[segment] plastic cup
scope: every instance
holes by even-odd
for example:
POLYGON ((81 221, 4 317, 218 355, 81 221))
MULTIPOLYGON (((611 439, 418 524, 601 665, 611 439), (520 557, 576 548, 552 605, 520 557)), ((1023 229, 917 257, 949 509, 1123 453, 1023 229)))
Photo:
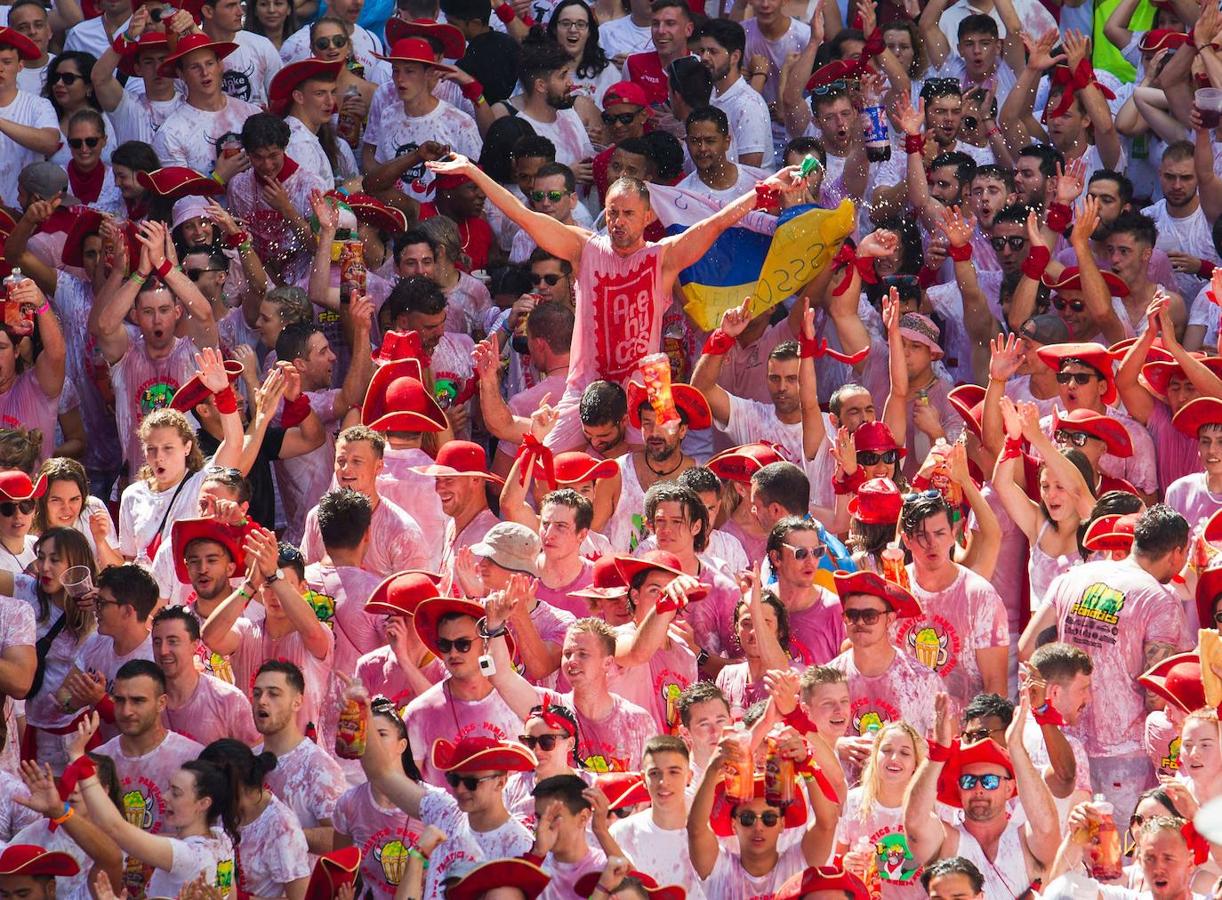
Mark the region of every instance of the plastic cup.
POLYGON ((1214 88, 1203 88, 1196 91, 1194 97, 1194 104, 1200 115, 1205 128, 1217 128, 1222 121, 1222 89, 1214 88))
POLYGON ((69 596, 75 598, 83 597, 94 589, 90 567, 78 565, 66 569, 60 576, 61 585, 69 596))

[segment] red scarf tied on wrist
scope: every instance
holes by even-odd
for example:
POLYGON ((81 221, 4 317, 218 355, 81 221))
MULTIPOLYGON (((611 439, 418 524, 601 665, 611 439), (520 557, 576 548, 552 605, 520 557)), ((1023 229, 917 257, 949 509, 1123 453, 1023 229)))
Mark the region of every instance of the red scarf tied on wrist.
POLYGON ((1073 71, 1066 65, 1059 65, 1053 69, 1050 78, 1054 86, 1060 86, 1064 89, 1061 99, 1055 109, 1045 110, 1044 120, 1061 116, 1070 108, 1077 91, 1093 85, 1109 100, 1115 99, 1115 93, 1096 79, 1094 70, 1089 60, 1083 59, 1073 71))

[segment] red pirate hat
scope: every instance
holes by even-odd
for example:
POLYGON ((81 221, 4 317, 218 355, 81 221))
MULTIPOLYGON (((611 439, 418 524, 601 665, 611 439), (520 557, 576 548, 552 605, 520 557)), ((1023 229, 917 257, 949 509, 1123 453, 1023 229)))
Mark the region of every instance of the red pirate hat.
POLYGON ((950 761, 946 763, 938 778, 937 799, 947 805, 962 809, 958 783, 961 772, 964 767, 977 763, 988 763, 1000 766, 1006 770, 1011 779, 1014 777, 1014 768, 1008 752, 993 740, 986 738, 974 743, 963 746, 955 744, 950 761))
POLYGON ((8 46, 18 51, 20 59, 24 61, 34 61, 39 59, 42 55, 36 44, 23 34, 10 27, 0 27, 0 46, 8 46))
POLYGON ((1214 561, 1199 573, 1195 593, 1195 598, 1198 614, 1199 627, 1219 629, 1214 620, 1214 613, 1215 601, 1222 593, 1222 557, 1216 557, 1214 561))
POLYGON ((406 216, 400 209, 389 205, 366 193, 357 192, 346 194, 336 191, 330 191, 327 196, 348 204, 359 221, 370 225, 384 232, 397 233, 407 230, 408 224, 406 216))
POLYGON ((229 554, 235 566, 235 572, 245 571, 245 560, 242 542, 245 535, 244 529, 223 523, 212 517, 175 520, 172 527, 172 545, 175 570, 179 582, 185 584, 191 583, 185 560, 185 553, 189 545, 196 540, 205 540, 217 543, 223 546, 229 554))
MULTIPOLYGON (((510 885, 522 891, 527 900, 536 900, 551 881, 551 876, 534 864, 524 859, 515 857, 498 859, 483 863, 463 875, 460 880, 445 888, 445 900, 478 900, 495 888, 510 885)), ((392 18, 391 22, 400 21, 392 18)))
POLYGON ((119 71, 133 78, 137 75, 136 66, 140 54, 148 50, 160 49, 168 46, 168 40, 165 32, 157 31, 144 31, 134 45, 125 45, 119 64, 119 71))
POLYGON ((894 525, 899 519, 903 503, 902 495, 893 481, 888 478, 875 478, 863 483, 848 503, 848 511, 851 516, 867 524, 885 524, 894 525))
MULTIPOLYGON (((570 451, 556 454, 553 461, 553 467, 557 486, 568 486, 613 477, 618 471, 618 467, 614 459, 598 460, 586 453, 579 451, 570 451)), ((536 456, 534 463, 534 477, 539 481, 547 476, 541 459, 536 456)))
MULTIPOLYGON (((66 853, 58 851, 47 851, 43 847, 27 844, 9 844, 0 855, 0 875, 4 876, 55 877, 69 877, 77 875, 81 869, 73 857, 66 853)), ((8 31, 12 29, 2 29, 8 31)))
POLYGON ((281 68, 273 78, 268 88, 268 111, 280 116, 285 116, 292 102, 292 92, 303 82, 312 78, 335 79, 344 63, 340 60, 329 62, 315 58, 307 58, 289 64, 281 68))
POLYGON ((438 770, 444 772, 467 773, 479 771, 532 771, 538 764, 536 757, 527 747, 512 741, 501 741, 485 736, 472 736, 461 739, 457 744, 440 738, 433 743, 430 753, 431 764, 438 770))
POLYGON ((1201 664, 1197 651, 1173 655, 1161 661, 1137 678, 1137 682, 1187 714, 1206 706, 1205 692, 1201 677, 1201 664))
POLYGON ((839 570, 833 573, 835 588, 841 601, 848 596, 858 594, 872 596, 882 600, 889 605, 899 618, 907 618, 921 616, 922 610, 919 603, 910 592, 872 572, 867 571, 849 572, 839 570))
POLYGON ((898 450, 901 459, 906 455, 906 449, 898 445, 888 426, 883 421, 869 421, 861 424, 853 434, 856 451, 884 452, 890 450, 898 450))
POLYGON ((722 480, 747 484, 755 472, 769 464, 786 460, 778 445, 768 442, 757 442, 728 449, 717 454, 708 460, 707 467, 722 480))
MULTIPOLYGON (((198 372, 178 389, 171 399, 170 407, 185 413, 191 412, 194 408, 213 396, 213 392, 204 385, 198 372)), ((234 384, 243 372, 243 364, 235 360, 225 360, 224 367, 230 385, 234 384)))
MULTIPOLYGON (((636 870, 632 870, 627 873, 627 878, 632 878, 639 882, 642 888, 651 900, 685 900, 687 894, 684 887, 676 885, 659 886, 654 878, 645 873, 636 870)), ((588 898, 595 893, 602 872, 594 871, 581 876, 574 884, 573 890, 579 897, 588 898)))
POLYGON ((160 197, 175 200, 190 196, 213 196, 225 193, 225 188, 215 180, 205 176, 191 168, 183 166, 167 166, 150 172, 141 171, 136 173, 137 182, 147 190, 160 197))
POLYGON ((593 568, 593 580, 591 585, 584 589, 569 592, 569 596, 598 600, 622 597, 628 593, 628 584, 624 579, 619 567, 617 558, 613 556, 603 556, 595 560, 593 568))
POLYGON ((1172 423, 1175 428, 1188 437, 1196 439, 1201 428, 1210 425, 1222 425, 1222 399, 1204 396, 1195 398, 1184 405, 1172 418, 1172 423))
MULTIPOLYGON (((1160 400, 1167 401, 1167 391, 1172 378, 1187 379, 1183 369, 1175 360, 1155 360, 1146 363, 1141 369, 1140 377, 1147 389, 1160 400)), ((1205 357, 1199 353, 1191 353, 1196 358, 1212 372, 1222 378, 1222 357, 1205 357)))
POLYGON ((394 45, 402 39, 411 37, 424 38, 432 37, 441 43, 443 56, 448 59, 459 60, 465 55, 466 41, 461 31, 453 25, 438 22, 434 19, 418 18, 407 21, 392 16, 385 24, 385 36, 388 44, 394 45))
POLYGON ((1205 540, 1211 543, 1217 543, 1222 542, 1222 510, 1213 514, 1207 522, 1203 531, 1203 536, 1205 540))
POLYGON ((353 845, 318 856, 307 885, 305 900, 334 900, 340 887, 354 882, 360 865, 361 857, 361 850, 353 845))
POLYGON ((594 784, 606 797, 611 811, 633 806, 650 803, 651 799, 646 788, 643 774, 636 772, 610 772, 597 775, 594 784))
POLYGON ((972 384, 965 384, 948 391, 948 401, 960 416, 967 428, 978 438, 982 436, 982 425, 985 388, 972 384))
MULTIPOLYGON (((425 645, 436 657, 444 656, 437 644, 437 630, 440 619, 449 613, 458 613, 469 616, 477 621, 484 616, 484 607, 475 601, 458 598, 432 596, 416 603, 413 621, 417 635, 425 645)), ((515 656, 516 646, 511 634, 506 634, 505 638, 510 656, 515 656)))
POLYGON ((1113 367, 1113 358, 1108 349, 1097 343, 1067 343, 1046 345, 1038 349, 1037 354, 1044 363, 1055 371, 1059 371, 1062 365, 1069 360, 1076 360, 1100 372, 1106 380, 1107 388, 1102 398, 1104 405, 1110 405, 1116 401, 1117 395, 1113 367))
POLYGON ((16 470, 0 471, 0 501, 17 502, 39 498, 45 493, 47 485, 46 474, 40 474, 36 482, 31 482, 30 478, 26 473, 16 470))
POLYGON ((389 62, 413 62, 447 72, 454 72, 454 67, 436 62, 434 53, 430 44, 422 38, 414 37, 398 39, 392 43, 391 51, 385 55, 375 54, 379 59, 389 62))
POLYGON ((1139 51, 1144 52, 1156 52, 1163 49, 1175 50, 1184 45, 1190 36, 1186 33, 1169 29, 1155 29, 1145 33, 1139 43, 1139 51))
POLYGON ((177 73, 178 63, 191 53, 200 50, 212 50, 219 61, 238 49, 238 44, 231 41, 214 41, 203 33, 192 33, 181 37, 175 50, 169 54, 158 68, 158 74, 164 77, 174 77, 177 73))
POLYGON ((1083 537, 1083 545, 1093 552, 1129 552, 1134 538, 1134 526, 1139 516, 1135 514, 1127 515, 1108 515, 1100 517, 1091 522, 1083 537))
MULTIPOLYGON (((715 834, 720 837, 728 837, 733 835, 731 816, 736 805, 725 796, 725 782, 723 778, 716 784, 712 811, 710 815, 710 825, 715 834)), ((795 785, 794 794, 794 801, 787 806, 783 813, 784 829, 799 827, 805 824, 807 816, 806 804, 801 791, 795 785)), ((764 775, 756 772, 754 782, 754 799, 765 799, 764 775)), ((777 812, 777 810, 770 808, 770 811, 777 812)))
MULTIPOLYGON (((710 427, 712 420, 711 410, 706 399, 700 391, 688 385, 674 382, 671 387, 675 407, 683 416, 689 429, 698 430, 710 427)), ((644 384, 634 380, 629 382, 627 391, 628 414, 630 423, 637 428, 641 427, 640 413, 641 407, 649 402, 644 384)))
MULTIPOLYGON (((1042 277, 1042 283, 1054 291, 1082 291, 1082 286, 1079 268, 1075 266, 1067 266, 1055 278, 1046 272, 1042 277)), ((1117 275, 1109 271, 1102 271, 1101 274, 1113 297, 1127 297, 1129 293, 1129 286, 1117 275)))
POLYGON ((414 359, 404 359, 384 364, 376 369, 367 388, 361 411, 361 422, 376 431, 441 432, 447 427, 447 420, 443 411, 422 381, 419 362, 414 359))
MULTIPOLYGON (((1145 362, 1162 361, 1169 361, 1174 359, 1173 355, 1164 347, 1161 337, 1156 337, 1147 351, 1145 362)), ((1109 346, 1108 351, 1116 362, 1121 362, 1133 345, 1137 343, 1138 337, 1124 339, 1109 346)))
POLYGON ((387 576, 374 590, 364 605, 364 611, 368 614, 414 616, 417 606, 425 600, 437 596, 438 586, 441 576, 417 570, 408 570, 387 576))
POLYGON ((456 440, 445 443, 437 453, 434 464, 410 468, 414 473, 436 477, 482 477, 503 486, 504 480, 488 471, 485 451, 479 445, 469 441, 456 440))
POLYGON ((404 359, 415 359, 419 361, 423 352, 423 347, 419 333, 414 331, 401 332, 397 331, 386 332, 377 351, 372 354, 373 361, 377 364, 404 359))
POLYGON ((788 879, 774 896, 774 900, 799 900, 808 894, 820 891, 829 891, 847 895, 854 900, 869 900, 870 894, 865 884, 855 875, 837 866, 807 867, 803 872, 788 879))
POLYGON ((1052 426, 1054 434, 1058 430, 1063 429, 1075 432, 1084 432, 1105 442, 1108 453, 1119 458, 1132 457, 1133 449, 1131 438, 1123 424, 1103 414, 1082 408, 1065 413, 1054 407, 1052 426))
POLYGON ((640 573, 651 570, 660 570, 668 573, 676 577, 683 574, 679 558, 671 552, 659 550, 654 550, 637 557, 622 555, 614 557, 619 572, 625 583, 629 584, 640 573))
POLYGON ((860 72, 857 62, 852 60, 835 60, 815 70, 808 80, 805 86, 805 91, 811 91, 818 87, 830 85, 836 81, 857 77, 860 72))
POLYGON ((68 231, 61 257, 63 265, 78 268, 83 268, 83 253, 84 243, 87 238, 99 233, 104 217, 102 213, 91 208, 83 207, 75 207, 73 211, 75 217, 68 231))

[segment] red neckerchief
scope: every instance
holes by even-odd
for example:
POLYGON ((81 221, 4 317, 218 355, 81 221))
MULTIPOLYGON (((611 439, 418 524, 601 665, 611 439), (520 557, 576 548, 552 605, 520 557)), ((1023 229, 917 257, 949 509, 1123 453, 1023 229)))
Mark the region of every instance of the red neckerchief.
POLYGON ((289 178, 298 170, 299 166, 293 159, 286 154, 284 160, 284 165, 275 178, 282 184, 286 183, 289 178))
POLYGON ((75 221, 80 207, 60 207, 51 213, 39 228, 39 232, 45 234, 64 233, 68 232, 75 221))
POLYGON ((124 200, 127 212, 127 218, 131 223, 145 219, 149 213, 149 208, 146 197, 143 197, 134 203, 126 198, 124 200))
POLYGON ((77 198, 85 203, 96 202, 100 194, 105 178, 106 168, 101 162, 88 172, 82 172, 77 166, 76 159, 71 159, 68 163, 66 168, 71 191, 77 198))

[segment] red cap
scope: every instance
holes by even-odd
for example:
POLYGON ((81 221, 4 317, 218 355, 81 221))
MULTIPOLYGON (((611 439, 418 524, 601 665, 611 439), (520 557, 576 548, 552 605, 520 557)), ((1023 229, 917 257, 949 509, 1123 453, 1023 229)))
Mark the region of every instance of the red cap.
POLYGON ((78 874, 80 869, 75 859, 67 853, 56 851, 48 851, 41 847, 27 844, 9 844, 0 855, 0 875, 8 876, 17 875, 35 877, 43 876, 60 877, 70 877, 78 874))
POLYGON ((906 449, 898 445, 888 426, 884 422, 875 420, 862 423, 853 434, 856 451, 884 452, 888 450, 898 450, 902 459, 906 454, 906 449))
POLYGON ((602 106, 604 110, 613 105, 634 105, 640 107, 646 107, 650 106, 648 96, 643 87, 633 81, 620 81, 612 85, 603 93, 602 106))

